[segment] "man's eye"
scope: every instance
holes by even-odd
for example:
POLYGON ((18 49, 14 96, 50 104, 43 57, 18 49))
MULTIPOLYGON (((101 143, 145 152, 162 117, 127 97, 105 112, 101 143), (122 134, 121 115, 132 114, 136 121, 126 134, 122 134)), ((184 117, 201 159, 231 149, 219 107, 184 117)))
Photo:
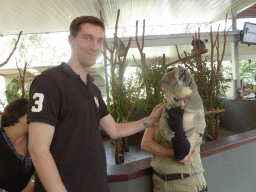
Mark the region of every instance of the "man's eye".
POLYGON ((103 40, 98 40, 99 45, 100 44, 103 44, 103 40))
POLYGON ((90 37, 85 37, 85 40, 88 41, 90 40, 90 37))

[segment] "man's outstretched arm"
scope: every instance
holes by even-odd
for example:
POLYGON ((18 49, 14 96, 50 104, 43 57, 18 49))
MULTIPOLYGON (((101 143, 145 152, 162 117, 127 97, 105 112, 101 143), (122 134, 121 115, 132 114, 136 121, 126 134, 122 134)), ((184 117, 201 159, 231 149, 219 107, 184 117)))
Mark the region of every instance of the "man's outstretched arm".
POLYGON ((164 105, 161 105, 156 111, 154 114, 147 117, 146 117, 144 123, 143 120, 139 120, 134 122, 126 123, 116 123, 111 115, 109 114, 101 119, 100 124, 100 125, 106 132, 111 138, 115 139, 132 135, 143 130, 148 127, 159 121, 159 120, 161 116, 164 105), (146 126, 145 127, 145 122, 148 125, 146 126))

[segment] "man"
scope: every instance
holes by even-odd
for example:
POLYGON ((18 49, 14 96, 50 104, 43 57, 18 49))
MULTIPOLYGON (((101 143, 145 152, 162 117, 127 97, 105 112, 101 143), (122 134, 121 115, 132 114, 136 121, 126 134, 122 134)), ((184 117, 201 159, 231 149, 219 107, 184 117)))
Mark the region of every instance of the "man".
POLYGON ((121 124, 117 124, 109 113, 103 100, 99 89, 92 83, 93 79, 89 74, 90 69, 102 51, 102 46, 104 38, 104 24, 97 18, 90 16, 84 16, 74 19, 70 26, 69 43, 71 47, 71 57, 68 63, 64 63, 54 68, 47 70, 40 75, 36 77, 31 86, 30 93, 30 99, 28 113, 28 119, 30 135, 29 148, 32 159, 38 175, 36 179, 35 191, 62 192, 70 191, 75 192, 81 191, 92 192, 109 192, 106 169, 106 161, 105 152, 99 129, 99 125, 114 139, 134 134, 142 130, 158 121, 161 115, 162 107, 152 115, 136 122, 121 124))

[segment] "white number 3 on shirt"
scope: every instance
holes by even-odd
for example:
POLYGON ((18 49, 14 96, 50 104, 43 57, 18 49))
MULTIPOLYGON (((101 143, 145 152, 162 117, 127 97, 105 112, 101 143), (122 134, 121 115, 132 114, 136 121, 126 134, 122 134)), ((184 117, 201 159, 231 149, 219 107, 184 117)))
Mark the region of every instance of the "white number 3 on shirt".
POLYGON ((36 93, 33 95, 33 99, 37 99, 35 100, 35 104, 36 105, 32 106, 31 111, 34 112, 38 112, 42 111, 43 106, 44 96, 42 93, 36 93))

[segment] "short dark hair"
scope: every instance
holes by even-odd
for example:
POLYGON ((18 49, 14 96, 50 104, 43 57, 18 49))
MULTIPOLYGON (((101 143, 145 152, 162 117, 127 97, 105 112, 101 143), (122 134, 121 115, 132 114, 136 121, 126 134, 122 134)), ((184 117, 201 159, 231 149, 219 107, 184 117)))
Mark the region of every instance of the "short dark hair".
POLYGON ((85 23, 89 23, 94 25, 99 26, 105 31, 105 27, 103 22, 98 18, 93 16, 81 16, 76 18, 75 18, 70 25, 70 35, 73 35, 71 36, 76 37, 77 33, 81 30, 81 25, 85 23))
POLYGON ((6 127, 14 125, 19 122, 19 118, 27 114, 28 104, 28 99, 24 98, 20 98, 12 101, 6 106, 2 115, 1 125, 2 127, 6 127))

